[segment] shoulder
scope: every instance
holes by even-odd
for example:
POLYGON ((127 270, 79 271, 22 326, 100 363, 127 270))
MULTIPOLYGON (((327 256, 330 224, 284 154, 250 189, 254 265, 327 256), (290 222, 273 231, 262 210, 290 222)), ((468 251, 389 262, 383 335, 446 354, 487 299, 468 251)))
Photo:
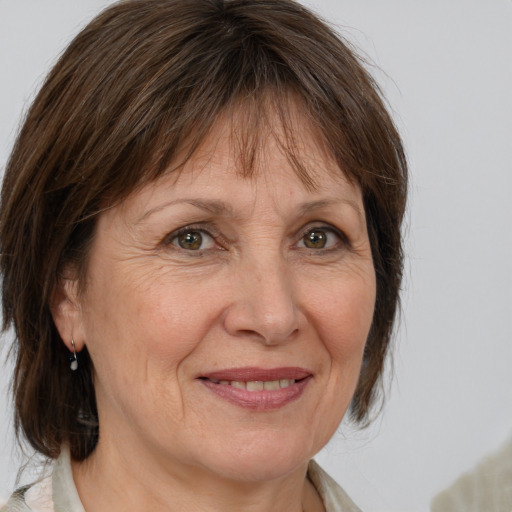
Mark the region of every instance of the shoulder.
POLYGON ((0 512, 54 512, 52 493, 52 486, 51 477, 49 476, 29 485, 25 486, 18 489, 13 493, 8 501, 0 510, 0 512))
POLYGON ((0 512, 20 512, 29 511, 30 509, 26 506, 24 497, 25 493, 31 486, 26 486, 21 488, 20 488, 13 493, 6 504, 1 507, 0 512))
POLYGON ((9 500, 0 510, 0 512, 53 512, 57 511, 76 512, 85 512, 79 500, 72 476, 69 450, 63 445, 59 458, 55 460, 45 468, 44 475, 32 484, 22 487, 15 491, 11 496, 9 500))
POLYGON ((314 460, 311 460, 308 467, 308 477, 313 484, 322 499, 327 512, 361 512, 361 511, 334 479, 329 476, 314 460))

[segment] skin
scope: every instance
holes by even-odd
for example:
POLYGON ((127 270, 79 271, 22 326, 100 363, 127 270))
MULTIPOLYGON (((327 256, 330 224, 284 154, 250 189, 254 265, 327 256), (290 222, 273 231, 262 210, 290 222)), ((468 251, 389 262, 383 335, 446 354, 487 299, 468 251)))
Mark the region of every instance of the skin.
POLYGON ((375 277, 361 194, 319 146, 300 114, 294 119, 300 157, 315 179, 314 189, 304 186, 277 141, 282 133, 277 125, 265 135, 253 177, 241 177, 231 139, 231 124, 223 120, 179 174, 170 174, 134 192, 127 200, 101 214, 91 250, 85 291, 81 293, 71 271, 54 298, 54 321, 68 346, 72 334, 78 351, 86 344, 94 364, 101 437, 94 453, 82 463, 73 462, 73 471, 78 490, 87 512, 124 510, 221 511, 230 510, 299 512, 324 510, 321 501, 305 476, 308 462, 329 440, 346 412, 355 389, 375 305, 375 277), (268 368, 296 366, 307 369, 312 375, 300 398, 274 410, 253 411, 229 402, 209 390, 197 376, 220 369, 246 366, 268 368), (189 233, 202 235, 199 251, 180 245, 189 233), (324 237, 325 246, 309 247, 312 230, 324 237))

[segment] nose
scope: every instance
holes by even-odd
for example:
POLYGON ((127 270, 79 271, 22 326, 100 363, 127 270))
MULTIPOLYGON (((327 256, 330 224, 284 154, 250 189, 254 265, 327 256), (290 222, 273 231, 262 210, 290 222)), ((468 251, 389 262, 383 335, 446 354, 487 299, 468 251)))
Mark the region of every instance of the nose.
POLYGON ((274 258, 270 258, 265 261, 260 260, 249 263, 239 269, 232 282, 233 300, 225 312, 224 321, 225 328, 232 336, 241 337, 250 337, 258 340, 266 345, 274 345, 282 343, 294 338, 299 331, 300 310, 297 303, 294 282, 285 262, 278 261, 274 258))

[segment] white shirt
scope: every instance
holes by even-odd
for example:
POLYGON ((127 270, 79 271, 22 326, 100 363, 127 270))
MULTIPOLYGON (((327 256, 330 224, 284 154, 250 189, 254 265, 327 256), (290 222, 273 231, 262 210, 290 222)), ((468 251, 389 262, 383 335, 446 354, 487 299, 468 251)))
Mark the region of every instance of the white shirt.
MULTIPOLYGON (((7 504, 1 508, 0 512, 86 512, 80 500, 72 475, 69 451, 67 447, 63 447, 61 454, 54 464, 51 474, 29 486, 21 488, 13 494, 7 504)), ((317 463, 311 460, 308 467, 308 476, 323 501, 326 512, 361 512, 339 485, 321 469, 317 463)))

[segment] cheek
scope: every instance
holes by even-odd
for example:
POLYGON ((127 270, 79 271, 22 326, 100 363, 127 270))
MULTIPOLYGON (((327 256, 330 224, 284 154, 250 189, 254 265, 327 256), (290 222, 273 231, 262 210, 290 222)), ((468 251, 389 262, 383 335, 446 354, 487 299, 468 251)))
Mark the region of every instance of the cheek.
POLYGON ((325 386, 317 412, 314 416, 317 423, 315 427, 317 443, 316 448, 320 449, 332 436, 338 427, 352 400, 359 378, 364 349, 372 321, 375 302, 375 285, 372 271, 367 276, 350 279, 331 280, 327 292, 310 297, 311 316, 314 320, 314 327, 320 338, 325 350, 325 386))
POLYGON ((108 280, 95 280, 109 285, 91 288, 85 318, 86 322, 86 341, 95 369, 95 385, 103 420, 114 411, 132 419, 140 416, 139 411, 147 411, 148 415, 161 408, 162 400, 168 405, 161 413, 170 415, 174 419, 183 417, 183 408, 181 402, 183 381, 179 379, 181 364, 196 348, 207 328, 204 308, 192 305, 198 298, 185 293, 179 286, 172 285, 164 279, 148 279, 139 282, 132 277, 111 273, 108 280))
POLYGON ((195 288, 190 289, 185 283, 172 282, 164 275, 153 272, 160 277, 147 278, 146 274, 134 271, 130 273, 124 272, 120 275, 112 274, 108 280, 109 286, 94 290, 90 302, 95 305, 89 310, 87 343, 98 371, 103 360, 115 361, 114 368, 122 361, 124 379, 140 375, 150 378, 156 373, 168 376, 174 375, 178 366, 194 349, 207 332, 210 320, 214 313, 209 311, 214 305, 214 301, 203 299, 211 296, 207 293, 194 293, 195 288), (146 278, 134 279, 134 275, 146 275, 146 278))
POLYGON ((376 290, 374 272, 369 272, 362 276, 357 276, 348 280, 340 280, 339 284, 333 281, 329 288, 329 292, 315 298, 310 297, 311 307, 315 309, 315 327, 320 334, 332 359, 332 364, 346 366, 350 363, 360 364, 364 348, 374 314, 376 290))

